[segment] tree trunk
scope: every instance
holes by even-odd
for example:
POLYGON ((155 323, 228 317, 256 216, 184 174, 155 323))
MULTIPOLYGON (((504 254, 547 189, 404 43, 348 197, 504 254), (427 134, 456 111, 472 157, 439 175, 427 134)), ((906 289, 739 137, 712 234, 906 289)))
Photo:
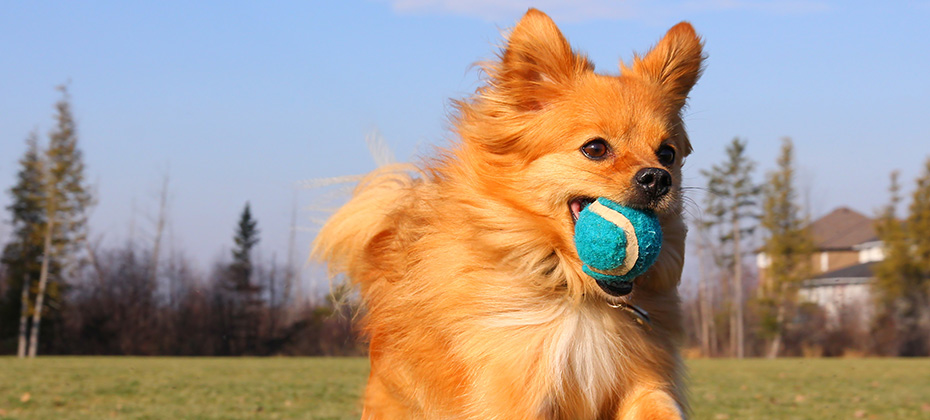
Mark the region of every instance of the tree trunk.
MULTIPOLYGON (((782 297, 777 300, 779 306, 776 317, 776 333, 771 345, 768 356, 768 358, 774 359, 778 357, 781 349, 784 326, 787 309, 787 303, 784 297, 782 297)), ((782 287, 782 293, 785 293, 785 287, 782 287)))
MULTIPOLYGON (((743 323, 744 319, 743 308, 742 260, 741 245, 741 230, 739 224, 739 219, 734 218, 733 223, 733 251, 734 265, 733 286, 734 311, 732 312, 731 333, 735 344, 734 348, 736 357, 740 359, 744 358, 744 330, 743 323)), ((733 209, 735 215, 738 209, 733 209)))
POLYGON ((36 303, 33 315, 32 328, 28 352, 30 358, 34 358, 37 354, 38 340, 44 301, 44 297, 47 286, 49 273, 49 267, 52 250, 52 234, 54 227, 54 213, 50 213, 47 229, 45 235, 43 254, 43 258, 40 275, 39 288, 36 298, 36 303))
POLYGON ((707 279, 704 256, 704 249, 705 245, 702 240, 697 248, 699 269, 698 300, 699 298, 700 332, 701 348, 702 354, 706 357, 713 357, 711 345, 711 340, 715 338, 711 335, 713 328, 713 316, 711 309, 709 291, 707 285, 707 279))
POLYGON ((778 324, 777 329, 775 336, 772 341, 768 354, 768 358, 773 359, 778 357, 781 349, 782 333, 781 324, 783 320, 783 307, 779 307, 778 315, 776 319, 776 323, 778 324))
POLYGON ((270 327, 269 328, 269 332, 267 337, 272 339, 276 336, 278 309, 279 303, 276 299, 276 278, 277 274, 276 269, 277 265, 276 260, 276 256, 273 253, 271 270, 268 275, 269 291, 269 304, 268 311, 270 327))
POLYGON ((706 294, 705 279, 699 279, 698 292, 698 315, 699 323, 698 328, 701 348, 701 352, 704 357, 710 357, 710 340, 708 316, 705 304, 706 294))
POLYGON ((19 322, 18 348, 17 355, 20 358, 25 358, 27 350, 27 343, 29 296, 29 290, 31 286, 31 280, 27 274, 24 279, 21 296, 21 314, 19 322))
POLYGON ((289 236, 288 240, 287 261, 286 269, 284 273, 284 287, 281 302, 286 308, 290 302, 291 296, 293 290, 296 271, 295 266, 295 241, 297 229, 297 190, 295 189, 293 194, 289 236))

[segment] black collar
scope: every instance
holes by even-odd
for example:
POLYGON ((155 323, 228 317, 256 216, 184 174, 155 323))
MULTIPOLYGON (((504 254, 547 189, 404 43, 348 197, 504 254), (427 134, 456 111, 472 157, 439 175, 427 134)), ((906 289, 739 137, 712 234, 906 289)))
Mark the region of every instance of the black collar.
POLYGON ((648 313, 644 310, 635 305, 624 302, 611 303, 609 300, 607 303, 609 307, 623 310, 630 314, 631 318, 642 327, 647 330, 651 330, 652 323, 648 313))

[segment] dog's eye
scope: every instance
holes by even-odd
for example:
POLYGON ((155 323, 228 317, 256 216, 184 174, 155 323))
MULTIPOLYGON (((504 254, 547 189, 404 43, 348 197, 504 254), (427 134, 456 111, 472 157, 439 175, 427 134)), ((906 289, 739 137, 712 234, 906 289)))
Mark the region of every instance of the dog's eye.
POLYGON ((675 160, 675 149, 668 145, 663 145, 656 151, 656 155, 659 161, 659 163, 665 166, 669 166, 673 164, 675 160))
POLYGON ((603 159, 607 156, 609 148, 605 140, 600 138, 598 138, 585 143, 581 148, 581 152, 588 158, 594 160, 599 160, 603 159))

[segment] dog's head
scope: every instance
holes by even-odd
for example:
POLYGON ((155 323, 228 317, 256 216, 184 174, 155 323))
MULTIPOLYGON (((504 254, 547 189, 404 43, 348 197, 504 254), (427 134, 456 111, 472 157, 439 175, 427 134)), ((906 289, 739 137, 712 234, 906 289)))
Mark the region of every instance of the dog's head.
MULTIPOLYGON (((606 197, 623 205, 656 211, 664 225, 681 216, 681 164, 692 148, 682 125, 681 113, 688 95, 702 70, 702 42, 688 23, 676 24, 650 52, 635 57, 630 67, 621 63, 619 76, 597 74, 586 57, 573 51, 550 17, 531 8, 512 31, 500 59, 487 65, 488 85, 470 100, 458 103, 459 113, 456 127, 463 140, 463 151, 487 194, 506 200, 538 223, 539 235, 556 242, 555 254, 571 268, 564 273, 580 273, 580 264, 572 241, 575 220, 582 209, 597 197, 606 197)), ((617 296, 615 289, 592 287, 594 280, 580 274, 564 276, 584 284, 568 286, 583 293, 591 289, 617 296)))

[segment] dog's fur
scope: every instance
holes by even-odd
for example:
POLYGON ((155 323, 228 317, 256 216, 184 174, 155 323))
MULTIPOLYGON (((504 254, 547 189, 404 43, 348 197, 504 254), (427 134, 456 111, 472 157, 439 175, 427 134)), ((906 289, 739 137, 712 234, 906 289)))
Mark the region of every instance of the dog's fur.
POLYGON ((500 59, 485 66, 488 82, 472 98, 458 102, 453 127, 460 141, 420 168, 392 167, 379 169, 360 183, 352 199, 331 218, 319 233, 313 252, 335 274, 342 274, 359 287, 365 313, 364 330, 370 340, 371 373, 364 399, 363 419, 662 419, 683 417, 687 411, 678 346, 682 332, 678 284, 683 262, 686 228, 681 217, 681 162, 691 149, 680 116, 688 94, 700 75, 703 60, 702 42, 688 23, 676 24, 650 52, 637 58, 617 76, 599 75, 585 57, 573 51, 556 26, 544 13, 530 9, 510 34, 500 59), (632 178, 640 169, 661 166, 655 153, 662 144, 675 148, 678 157, 666 167, 674 184, 666 195, 642 205, 657 211, 665 236, 658 262, 636 281, 632 295, 612 297, 584 273, 573 242, 573 220, 569 203, 580 197, 606 197, 621 203, 644 203, 632 178), (620 300, 638 306, 651 314, 652 328, 643 328, 625 311, 607 306, 620 300), (580 152, 582 145, 595 138, 604 138, 611 148, 607 158, 593 161, 580 152))

